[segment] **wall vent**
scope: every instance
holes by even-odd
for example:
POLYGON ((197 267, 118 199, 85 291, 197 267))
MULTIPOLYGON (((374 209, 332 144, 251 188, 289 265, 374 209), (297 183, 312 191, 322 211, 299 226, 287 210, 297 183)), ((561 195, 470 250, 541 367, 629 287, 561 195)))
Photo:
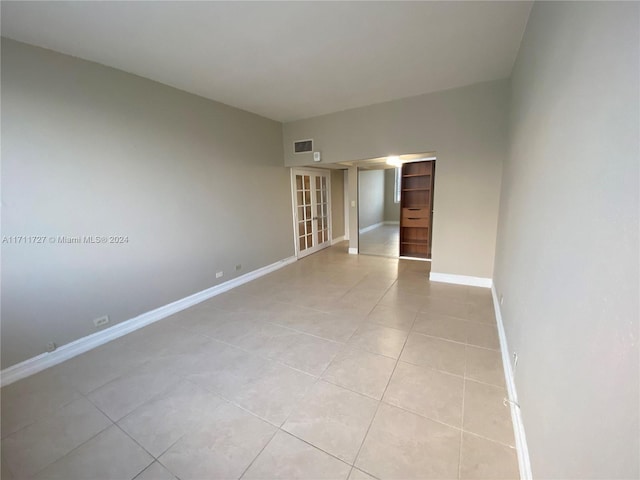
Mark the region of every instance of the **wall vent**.
POLYGON ((295 154, 312 152, 313 150, 313 140, 312 139, 308 139, 304 140, 294 141, 294 152, 295 154))

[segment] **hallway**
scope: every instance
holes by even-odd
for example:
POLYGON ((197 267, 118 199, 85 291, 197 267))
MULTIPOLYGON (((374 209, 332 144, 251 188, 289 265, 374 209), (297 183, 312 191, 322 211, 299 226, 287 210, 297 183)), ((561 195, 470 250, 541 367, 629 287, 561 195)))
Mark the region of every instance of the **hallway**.
POLYGON ((303 478, 372 479, 519 478, 509 407, 503 405, 506 392, 490 290, 430 282, 427 274, 431 263, 347 254, 345 243, 341 243, 29 378, 2 388, 2 478, 127 479, 303 478))

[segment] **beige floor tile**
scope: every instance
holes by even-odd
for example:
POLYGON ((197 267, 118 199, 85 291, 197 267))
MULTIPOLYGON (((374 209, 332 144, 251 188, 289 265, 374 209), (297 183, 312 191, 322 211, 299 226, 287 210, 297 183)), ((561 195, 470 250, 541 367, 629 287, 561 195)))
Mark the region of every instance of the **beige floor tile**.
POLYGON ((283 425, 283 429, 321 449, 347 462, 352 463, 360 447, 377 407, 377 402, 372 399, 326 382, 319 381, 309 392, 283 425))
POLYGON ((320 376, 343 346, 342 344, 287 329, 287 334, 271 338, 260 348, 256 349, 256 351, 287 365, 315 376, 320 376))
POLYGON ((397 307, 392 307, 383 305, 379 305, 374 308, 367 318, 368 321, 385 326, 402 330, 410 330, 413 325, 416 315, 415 311, 397 307))
POLYGON ((223 404, 212 413, 203 427, 184 436, 157 460, 181 480, 224 479, 238 478, 269 441, 276 431, 275 427, 232 405, 223 404))
POLYGON ((465 302, 468 298, 468 287, 464 286, 441 282, 436 282, 430 281, 428 288, 429 293, 427 294, 432 298, 447 298, 459 302, 465 302))
POLYGON ((219 330, 223 336, 225 329, 239 323, 247 323, 251 324, 257 321, 255 314, 243 312, 231 312, 214 309, 210 309, 202 313, 190 315, 180 326, 182 328, 199 335, 205 335, 211 338, 215 338, 219 330))
POLYGON ((319 309, 323 308, 325 304, 334 301, 338 301, 342 297, 343 293, 341 288, 337 293, 335 292, 331 294, 323 294, 319 292, 318 293, 310 294, 305 296, 301 295, 298 295, 290 302, 297 305, 304 306, 310 308, 319 309))
POLYGON ((409 412, 382 403, 367 436, 355 465, 379 479, 456 479, 458 475, 460 440, 460 431, 409 412))
POLYGON ((496 326, 471 321, 467 323, 467 343, 474 346, 493 349, 499 349, 499 340, 496 326))
POLYGON ((52 480, 56 479, 65 480, 110 479, 132 479, 153 462, 153 458, 125 434, 116 426, 112 426, 95 436, 67 455, 40 472, 36 478, 42 480, 52 480))
POLYGON ((334 341, 343 343, 349 340, 349 339, 361 324, 363 320, 342 314, 334 314, 323 312, 315 312, 311 315, 303 315, 288 319, 275 319, 271 322, 278 324, 312 335, 334 341))
POLYGON ((334 308, 330 308, 334 305, 348 306, 347 311, 351 312, 351 311, 355 312, 359 311, 363 312, 365 317, 374 308, 381 298, 381 295, 377 293, 371 294, 360 292, 347 292, 346 294, 333 302, 329 302, 318 307, 324 309, 328 308, 330 312, 337 310, 334 308))
POLYGON ((431 296, 422 305, 420 311, 428 313, 446 315, 463 319, 469 319, 470 309, 471 311, 470 304, 459 302, 453 299, 445 297, 435 297, 431 296))
POLYGON ((3 438, 41 419, 46 417, 65 405, 81 397, 65 378, 57 373, 53 369, 49 369, 4 387, 0 391, 1 402, 2 406, 1 413, 1 430, 3 438))
POLYGON ((356 286, 351 291, 366 290, 377 290, 382 295, 396 282, 398 275, 397 271, 392 270, 385 274, 381 271, 372 272, 368 274, 358 282, 356 286))
POLYGON ((148 360, 147 356, 128 345, 129 340, 123 337, 67 361, 53 368, 58 373, 70 384, 80 392, 85 395, 138 367, 148 360))
POLYGON ((119 426, 137 442, 156 458, 184 435, 190 431, 197 428, 218 405, 222 404, 223 400, 201 387, 187 381, 182 381, 168 391, 138 408, 118 422, 119 426))
POLYGON ((408 335, 408 332, 383 326, 368 322, 366 322, 359 327, 348 342, 349 346, 394 358, 398 358, 402 350, 405 341, 408 335))
POLYGON ((352 468, 352 469, 348 478, 348 480, 375 480, 375 477, 373 477, 365 472, 362 471, 356 468, 352 468))
POLYGON ((204 336, 196 335, 188 335, 182 337, 177 337, 175 346, 172 348, 167 348, 150 360, 152 366, 158 370, 175 373, 181 377, 198 372, 211 361, 223 350, 229 348, 233 348, 222 343, 204 336))
POLYGON ((383 401, 427 417, 460 428, 462 421, 463 379, 452 375, 429 368, 412 365, 403 362, 399 362, 384 396, 383 401))
POLYGON ((478 479, 493 480, 497 479, 508 480, 517 480, 520 478, 516 450, 512 448, 500 444, 468 433, 464 433, 462 441, 461 463, 460 470, 460 479, 465 480, 474 480, 478 479))
POLYGON ((513 430, 509 406, 503 403, 506 396, 505 388, 488 385, 466 380, 465 384, 464 405, 464 419, 463 430, 494 440, 503 444, 513 446, 514 442, 513 430))
POLYGON ((492 305, 492 294, 490 288, 469 286, 467 288, 467 296, 470 302, 477 303, 483 303, 492 305))
POLYGON ((421 308, 426 299, 424 296, 405 292, 397 290, 391 290, 383 296, 379 303, 379 304, 393 307, 402 308, 418 312, 421 308))
POLYGON ((206 302, 208 306, 231 312, 258 312, 263 311, 266 306, 271 303, 271 301, 257 296, 249 295, 244 295, 233 291, 229 291, 216 296, 206 302))
POLYGON ((218 348, 202 353, 198 363, 198 368, 186 376, 187 380, 194 382, 227 399, 234 397, 240 390, 250 382, 255 381, 267 371, 274 362, 263 357, 255 355, 232 346, 226 346, 218 348))
POLYGON ((381 398, 390 378, 396 363, 394 359, 353 348, 349 348, 338 354, 323 375, 323 379, 329 382, 377 399, 381 398))
POLYGON ((505 385, 505 378, 501 353, 499 350, 492 350, 466 345, 466 377, 479 382, 486 383, 502 387, 505 385))
POLYGON ((137 476, 136 476, 134 480, 177 480, 175 476, 170 472, 162 465, 157 461, 153 463, 137 476))
POLYGON ((466 343, 467 339, 468 322, 457 318, 441 314, 425 313, 418 313, 412 331, 414 332, 458 342, 466 343))
POLYGON ((311 386, 316 382, 316 378, 283 365, 273 363, 268 365, 264 372, 256 379, 246 383, 230 396, 231 400, 254 414, 276 425, 281 425, 293 410, 295 406, 305 395, 311 386))
MULTIPOLYGON (((179 348, 182 343, 187 344, 198 338, 196 335, 187 333, 180 327, 173 322, 163 320, 152 324, 116 340, 121 343, 122 347, 136 352, 141 355, 146 359, 151 359, 162 355, 166 351, 174 351, 179 348)), ((207 339, 201 339, 202 342, 207 339)))
POLYGON ((113 423, 86 399, 79 398, 50 415, 2 440, 2 449, 11 472, 19 478, 31 476, 62 457, 113 423))
POLYGON ((443 371, 457 375, 463 376, 465 372, 465 344, 454 342, 434 337, 427 336, 416 333, 411 333, 408 338, 400 359, 405 362, 428 367, 443 371))
POLYGON ((344 297, 337 300, 325 303, 324 305, 318 307, 318 309, 327 313, 330 313, 348 317, 354 320, 364 321, 367 316, 376 305, 377 302, 373 301, 363 302, 357 304, 344 297))
POLYGON ((175 372, 161 369, 154 363, 150 362, 106 384, 88 395, 89 400, 114 421, 118 421, 133 410, 178 382, 181 377, 175 372))
POLYGON ((494 325, 496 325, 496 319, 494 309, 492 303, 488 304, 475 302, 475 303, 470 304, 468 320, 494 325))
POLYGON ((263 348, 266 342, 277 336, 290 334, 290 330, 270 323, 258 322, 248 320, 231 318, 210 330, 207 335, 214 339, 248 350, 254 350, 263 348))
POLYGON ((349 472, 350 466, 302 441, 282 431, 278 432, 249 468, 242 478, 249 480, 279 479, 283 480, 332 479, 345 479, 349 472))

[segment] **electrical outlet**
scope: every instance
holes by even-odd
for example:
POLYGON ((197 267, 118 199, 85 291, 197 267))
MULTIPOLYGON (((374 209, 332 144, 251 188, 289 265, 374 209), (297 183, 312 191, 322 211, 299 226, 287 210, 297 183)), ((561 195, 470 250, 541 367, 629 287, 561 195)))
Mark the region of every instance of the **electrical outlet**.
POLYGON ((93 320, 94 325, 98 328, 108 324, 110 320, 109 319, 108 315, 106 315, 104 316, 93 320))
POLYGON ((216 279, 219 278, 223 277, 223 271, 218 271, 220 272, 216 272, 216 279))
POLYGON ((235 267, 236 272, 237 271, 241 269, 242 267, 242 265, 241 264, 237 264, 235 267))
POLYGON ((54 342, 48 342, 46 346, 47 352, 52 352, 56 350, 57 348, 57 344, 54 342))

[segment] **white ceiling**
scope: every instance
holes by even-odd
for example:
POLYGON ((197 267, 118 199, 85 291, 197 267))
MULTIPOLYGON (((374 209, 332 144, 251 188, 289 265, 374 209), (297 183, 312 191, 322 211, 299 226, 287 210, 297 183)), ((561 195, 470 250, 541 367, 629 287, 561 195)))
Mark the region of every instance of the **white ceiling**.
POLYGON ((1 1, 1 27, 3 36, 101 63, 280 121, 289 121, 420 94, 508 77, 514 63, 532 2, 174 2, 164 1, 130 2, 21 2, 1 1))

